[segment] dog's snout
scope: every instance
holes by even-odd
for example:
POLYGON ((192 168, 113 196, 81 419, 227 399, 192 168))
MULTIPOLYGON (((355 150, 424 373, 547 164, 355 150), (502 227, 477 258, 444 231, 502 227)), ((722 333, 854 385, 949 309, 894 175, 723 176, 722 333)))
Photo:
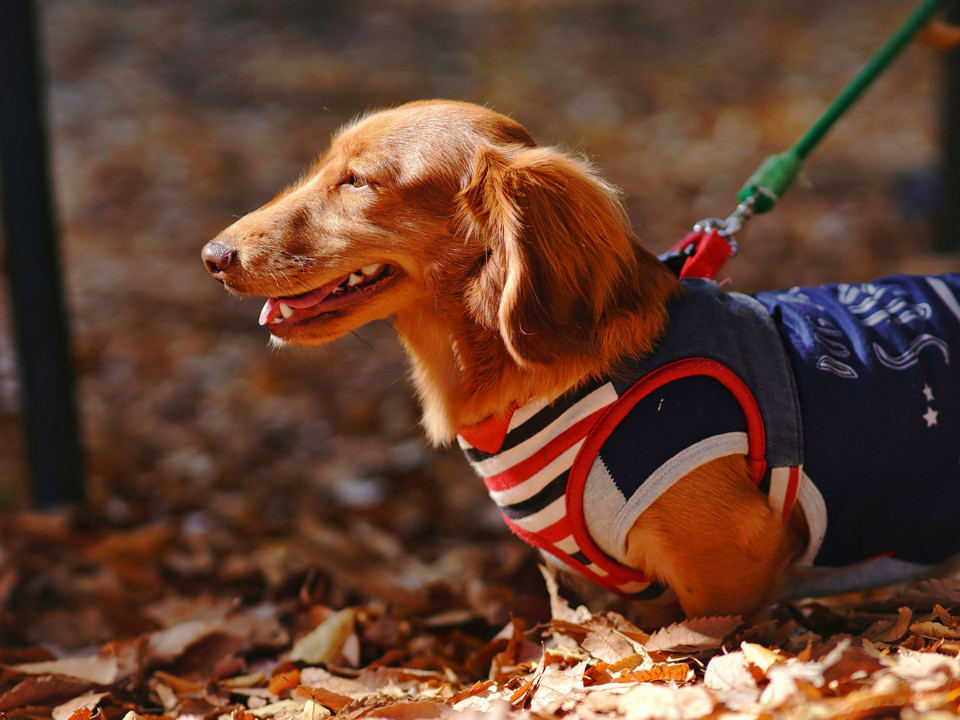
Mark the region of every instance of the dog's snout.
POLYGON ((205 265, 211 274, 215 274, 225 271, 235 262, 237 255, 237 251, 220 242, 212 241, 205 245, 201 253, 205 265))

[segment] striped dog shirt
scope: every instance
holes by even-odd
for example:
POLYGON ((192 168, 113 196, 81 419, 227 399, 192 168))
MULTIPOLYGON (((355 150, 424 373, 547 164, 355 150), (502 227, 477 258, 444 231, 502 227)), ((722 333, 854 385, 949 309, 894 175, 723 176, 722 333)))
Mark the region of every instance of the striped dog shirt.
POLYGON ((535 401, 460 431, 458 441, 515 534, 597 583, 619 594, 643 598, 662 596, 663 587, 626 564, 627 534, 644 510, 677 481, 702 464, 733 453, 747 456, 752 478, 785 521, 796 503, 803 508, 810 540, 799 565, 823 570, 805 572, 788 591, 793 594, 839 590, 907 578, 952 555, 960 544, 955 528, 960 520, 960 369, 949 370, 952 349, 960 347, 960 275, 937 278, 890 277, 867 285, 833 285, 749 296, 723 292, 711 280, 683 280, 684 295, 669 305, 670 324, 655 353, 606 378, 590 381, 558 398, 535 401))

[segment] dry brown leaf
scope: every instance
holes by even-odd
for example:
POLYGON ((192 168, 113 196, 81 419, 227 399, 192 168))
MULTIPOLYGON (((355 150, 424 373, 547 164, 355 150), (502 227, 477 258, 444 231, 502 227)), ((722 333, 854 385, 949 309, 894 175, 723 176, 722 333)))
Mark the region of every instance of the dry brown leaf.
POLYGON ((885 717, 891 715, 897 716, 901 708, 909 704, 913 693, 907 688, 902 686, 889 689, 882 687, 878 683, 870 688, 852 691, 831 706, 831 712, 827 717, 833 720, 858 720, 869 717, 885 717))
POLYGON ((8 667, 13 672, 32 675, 61 675, 84 680, 99 685, 109 685, 117 679, 118 671, 117 657, 111 651, 93 656, 69 657, 57 660, 33 663, 26 663, 8 667))
POLYGON ((954 640, 960 639, 960 630, 942 624, 938 622, 926 621, 912 624, 909 628, 910 632, 918 636, 929 639, 939 640, 943 639, 954 640))
POLYGON ((714 697, 705 688, 692 686, 676 687, 661 684, 645 683, 636 686, 617 698, 617 711, 628 720, 693 720, 709 716, 717 705, 714 697))
POLYGON ((626 670, 633 670, 642 665, 652 663, 648 653, 644 652, 631 655, 623 658, 618 662, 610 664, 607 668, 608 671, 614 673, 626 670))
POLYGON ((880 660, 864 650, 863 647, 852 647, 850 639, 844 638, 829 652, 823 657, 812 665, 821 669, 824 684, 834 688, 839 684, 847 683, 853 681, 858 682, 864 677, 872 676, 876 671, 881 670, 884 666, 880 660))
POLYGON ((51 705, 76 695, 89 689, 91 682, 63 675, 40 675, 27 678, 0 694, 0 712, 7 711, 31 705, 51 705))
POLYGON ((960 616, 956 616, 951 614, 943 607, 939 603, 933 607, 933 612, 943 624, 955 628, 960 627, 960 616))
POLYGON ((396 702, 382 707, 376 708, 364 714, 364 717, 388 718, 390 720, 415 720, 447 717, 454 714, 452 708, 440 701, 422 700, 396 702))
POLYGON ((91 717, 91 711, 97 707, 103 698, 108 696, 109 692, 90 692, 74 698, 54 708, 52 714, 53 720, 87 720, 91 717), (86 717, 77 714, 81 711, 85 711, 86 717))
POLYGON ((195 620, 179 624, 147 636, 147 647, 143 654, 145 662, 169 663, 180 657, 188 648, 201 640, 219 632, 224 632, 227 628, 221 620, 195 620))
POLYGON ((557 712, 565 703, 573 698, 576 690, 583 690, 583 675, 588 663, 584 661, 572 667, 562 668, 555 666, 548 666, 540 676, 532 693, 532 699, 530 703, 530 709, 532 713, 548 716, 557 712))
POLYGON ((657 663, 651 667, 634 671, 625 671, 617 678, 616 682, 662 682, 671 681, 679 684, 692 680, 694 676, 693 670, 685 663, 657 663))
POLYGON ((332 614, 311 631, 297 641, 289 653, 289 660, 296 662, 304 662, 312 664, 336 664, 342 659, 344 649, 349 639, 353 635, 354 623, 354 610, 350 607, 332 614))
POLYGON ((293 668, 288 670, 278 673, 271 677, 268 684, 269 691, 275 695, 279 696, 286 692, 299 687, 301 680, 301 674, 298 668, 293 668))
POLYGON ((908 682, 914 691, 924 691, 937 689, 953 679, 960 679, 960 659, 931 652, 922 652, 914 651, 901 647, 896 655, 885 659, 885 663, 889 665, 892 674, 908 682))
POLYGON ((716 691, 719 698, 729 707, 734 710, 739 710, 756 703, 759 698, 760 694, 756 680, 748 665, 743 652, 738 651, 729 654, 716 656, 709 661, 706 668, 703 682, 704 686, 716 691))
POLYGON ((918 635, 929 640, 960 640, 960 631, 947 625, 941 623, 930 621, 914 623, 910 626, 910 630, 914 635, 918 635))
POLYGON ((340 712, 349 704, 354 701, 352 698, 317 687, 311 687, 300 685, 296 691, 298 695, 314 701, 336 713, 340 712))
POLYGON ((740 616, 724 616, 722 617, 696 618, 673 624, 654 633, 645 645, 648 651, 667 651, 682 652, 719 648, 723 638, 742 624, 740 616))
POLYGON ((121 561, 148 561, 160 554, 162 547, 169 544, 176 536, 176 529, 167 523, 162 522, 151 525, 147 525, 125 532, 115 531, 97 543, 86 548, 86 554, 92 559, 100 563, 113 563, 121 561))
POLYGON ((555 620, 566 622, 576 625, 581 625, 587 622, 592 616, 589 610, 581 605, 574 611, 565 599, 560 596, 558 584, 553 570, 545 565, 540 565, 539 568, 546 585, 550 601, 551 617, 555 620))
POLYGON ((756 668, 762 675, 766 675, 769 668, 779 662, 783 662, 786 658, 779 652, 758 644, 746 642, 741 642, 741 649, 748 664, 756 668))
POLYGON ((890 643, 895 642, 904 636, 908 630, 913 616, 911 608, 903 606, 898 609, 898 617, 894 620, 883 619, 876 622, 864 633, 865 637, 873 641, 890 643))
POLYGON ((223 687, 232 689, 249 688, 262 685, 268 679, 263 671, 218 680, 218 684, 223 687))
POLYGON ((488 690, 496 684, 493 680, 489 680, 477 682, 468 688, 463 689, 451 696, 447 703, 453 705, 469 698, 484 694, 488 690))
POLYGON ((615 663, 635 654, 634 646, 618 632, 609 627, 600 626, 590 631, 581 643, 582 647, 594 657, 609 664, 615 663))
POLYGON ((177 692, 184 694, 188 694, 202 692, 206 686, 206 683, 195 679, 183 678, 161 671, 157 671, 153 674, 155 678, 177 692))
POLYGON ((245 712, 257 718, 267 718, 279 715, 288 718, 294 717, 301 712, 305 704, 301 701, 291 699, 287 699, 272 703, 256 708, 251 708, 245 712))

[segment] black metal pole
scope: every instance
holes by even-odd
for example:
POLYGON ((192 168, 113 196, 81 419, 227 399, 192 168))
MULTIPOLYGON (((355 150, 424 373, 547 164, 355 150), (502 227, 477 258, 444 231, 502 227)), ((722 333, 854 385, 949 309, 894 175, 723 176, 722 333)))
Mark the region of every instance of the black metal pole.
POLYGON ((35 500, 42 507, 84 501, 83 462, 58 253, 54 209, 49 172, 43 90, 35 7, 32 0, 0 0, 0 174, 7 266, 22 392, 21 405, 35 500))
MULTIPOLYGON (((956 48, 948 53, 945 65, 945 76, 943 122, 942 130, 944 154, 942 160, 943 198, 937 231, 935 235, 935 248, 943 253, 960 249, 960 48, 956 48)), ((955 0, 949 4, 946 20, 952 24, 960 26, 960 0, 955 0)))

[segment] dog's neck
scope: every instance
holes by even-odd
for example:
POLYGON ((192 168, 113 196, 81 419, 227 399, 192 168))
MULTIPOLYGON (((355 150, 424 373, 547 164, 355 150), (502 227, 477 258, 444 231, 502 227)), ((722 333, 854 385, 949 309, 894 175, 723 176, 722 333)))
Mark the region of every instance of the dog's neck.
POLYGON ((412 361, 412 378, 422 407, 422 424, 427 435, 434 444, 447 444, 454 438, 459 428, 475 424, 488 417, 505 413, 512 403, 522 404, 535 397, 559 393, 577 382, 573 377, 562 379, 551 377, 552 373, 533 371, 521 367, 509 353, 500 335, 471 321, 439 317, 426 311, 409 311, 396 314, 394 325, 412 361))
POLYGON ((512 405, 522 405, 534 399, 553 399, 587 380, 608 374, 626 358, 637 358, 649 354, 667 326, 666 302, 680 291, 676 279, 659 261, 655 262, 644 269, 644 283, 648 288, 645 302, 613 313, 600 331, 597 352, 558 358, 549 364, 521 364, 510 352, 500 333, 471 319, 465 307, 446 315, 437 314, 435 306, 408 308, 396 314, 394 326, 412 361, 412 378, 422 406, 422 426, 433 444, 446 444, 453 440, 459 429, 473 425, 489 417, 505 414, 512 405))

